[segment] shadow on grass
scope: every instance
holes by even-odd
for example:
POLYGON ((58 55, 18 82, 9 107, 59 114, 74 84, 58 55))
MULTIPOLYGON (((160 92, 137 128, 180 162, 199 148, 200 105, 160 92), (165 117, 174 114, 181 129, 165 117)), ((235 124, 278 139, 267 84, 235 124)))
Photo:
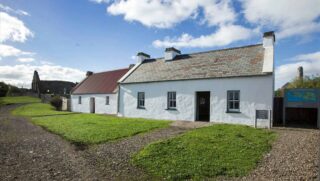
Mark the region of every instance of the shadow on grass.
POLYGON ((67 113, 63 114, 56 114, 42 115, 30 116, 34 118, 39 117, 48 117, 54 116, 58 116, 62 115, 60 116, 69 115, 82 114, 80 113, 67 113))

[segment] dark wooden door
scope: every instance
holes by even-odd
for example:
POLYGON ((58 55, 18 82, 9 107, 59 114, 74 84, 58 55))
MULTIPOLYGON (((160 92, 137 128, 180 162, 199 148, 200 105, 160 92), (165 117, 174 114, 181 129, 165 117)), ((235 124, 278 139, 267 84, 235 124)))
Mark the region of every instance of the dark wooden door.
POLYGON ((95 98, 90 98, 90 113, 95 113, 95 98))
POLYGON ((196 120, 199 121, 209 121, 210 119, 210 92, 197 92, 196 97, 197 95, 196 103, 197 109, 197 113, 196 120))

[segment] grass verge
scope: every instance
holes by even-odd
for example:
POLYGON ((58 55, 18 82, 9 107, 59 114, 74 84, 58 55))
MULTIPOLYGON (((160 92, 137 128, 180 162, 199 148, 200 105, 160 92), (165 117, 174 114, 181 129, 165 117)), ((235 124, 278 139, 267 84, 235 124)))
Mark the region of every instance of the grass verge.
POLYGON ((31 117, 40 117, 58 115, 74 114, 76 113, 63 111, 58 111, 52 106, 48 104, 42 103, 33 103, 35 104, 30 104, 22 106, 19 107, 13 110, 12 113, 13 115, 31 117))
POLYGON ((0 105, 16 104, 21 103, 36 103, 40 102, 40 99, 39 98, 24 96, 18 96, 14 97, 0 97, 0 105))
POLYGON ((246 175, 249 171, 253 169, 266 152, 271 148, 271 143, 276 137, 275 133, 267 130, 256 129, 245 126, 220 124, 194 130, 177 137, 170 139, 150 144, 137 154, 133 156, 132 162, 137 165, 145 169, 152 174, 156 176, 171 180, 194 179, 202 179, 220 176, 225 176, 234 177, 246 175))
POLYGON ((55 111, 53 107, 47 104, 38 103, 40 104, 32 104, 23 106, 18 108, 12 112, 15 115, 29 117, 34 124, 41 126, 50 131, 59 135, 72 142, 79 144, 94 144, 131 136, 140 133, 147 132, 153 129, 168 127, 171 122, 169 121, 152 120, 128 118, 123 118, 111 116, 92 114, 84 114, 67 112, 55 111))

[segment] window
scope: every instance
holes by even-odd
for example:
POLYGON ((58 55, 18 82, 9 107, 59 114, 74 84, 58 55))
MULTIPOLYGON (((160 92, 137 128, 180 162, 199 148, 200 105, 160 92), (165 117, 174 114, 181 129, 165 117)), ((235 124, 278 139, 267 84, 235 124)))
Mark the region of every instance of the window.
POLYGON ((138 99, 137 106, 139 108, 144 108, 145 106, 145 93, 143 92, 138 92, 138 97, 137 101, 138 99))
POLYGON ((233 90, 231 91, 227 91, 227 101, 228 99, 227 106, 227 112, 240 112, 240 91, 238 90, 233 90))
POLYGON ((106 96, 106 103, 104 104, 109 105, 109 96, 106 96))
POLYGON ((78 104, 81 104, 81 96, 79 96, 78 99, 78 104))
POLYGON ((167 97, 167 108, 170 109, 175 109, 176 107, 176 92, 168 92, 167 97))

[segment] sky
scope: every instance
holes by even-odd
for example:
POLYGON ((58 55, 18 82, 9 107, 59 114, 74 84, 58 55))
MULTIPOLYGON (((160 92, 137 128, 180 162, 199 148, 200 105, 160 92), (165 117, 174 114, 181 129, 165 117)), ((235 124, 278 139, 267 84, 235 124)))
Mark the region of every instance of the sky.
POLYGON ((30 88, 34 69, 39 71, 40 79, 47 80, 63 80, 77 82, 81 81, 85 76, 86 71, 98 72, 127 67, 131 64, 136 63, 135 56, 138 52, 144 52, 155 58, 164 56, 164 48, 173 46, 179 49, 183 53, 188 53, 220 49, 262 43, 263 32, 270 31, 275 31, 276 38, 275 49, 275 87, 279 88, 285 83, 295 78, 298 66, 303 66, 305 75, 319 75, 320 71, 320 0, 312 0, 279 0, 196 0, 190 1, 180 0, 60 0, 0 0, 0 80, 19 87, 30 88))

